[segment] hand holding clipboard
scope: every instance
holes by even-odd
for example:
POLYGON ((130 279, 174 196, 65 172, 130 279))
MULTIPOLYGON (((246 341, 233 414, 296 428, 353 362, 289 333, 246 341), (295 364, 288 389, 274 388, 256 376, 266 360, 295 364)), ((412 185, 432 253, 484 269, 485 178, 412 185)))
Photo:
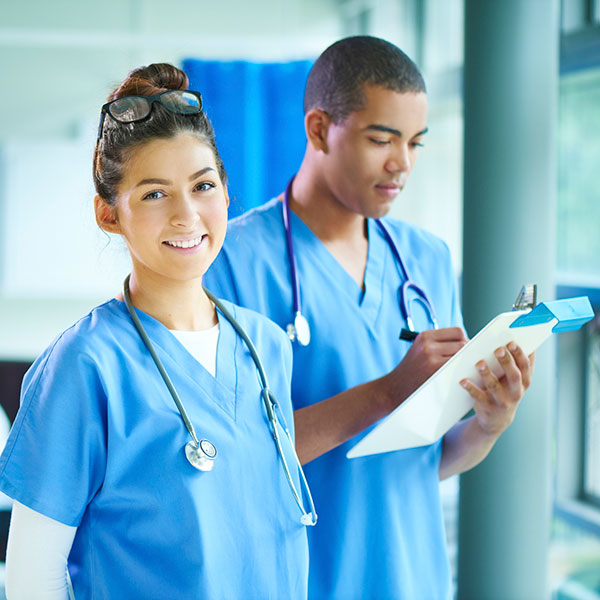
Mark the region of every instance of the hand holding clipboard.
POLYGON ((577 330, 594 316, 587 296, 542 303, 531 309, 501 313, 490 322, 397 408, 385 418, 346 454, 350 458, 431 444, 442 436, 472 408, 473 400, 467 391, 457 385, 462 379, 469 379, 476 382, 481 380, 474 365, 481 359, 485 360, 495 374, 499 375, 502 371, 494 355, 494 350, 513 341, 527 354, 531 353, 554 332, 577 330))

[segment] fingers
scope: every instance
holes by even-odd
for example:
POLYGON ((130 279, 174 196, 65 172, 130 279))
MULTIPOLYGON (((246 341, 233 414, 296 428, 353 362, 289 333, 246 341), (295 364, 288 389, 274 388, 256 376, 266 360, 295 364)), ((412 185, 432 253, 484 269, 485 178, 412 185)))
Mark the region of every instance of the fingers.
POLYGON ((475 402, 476 404, 488 401, 488 397, 487 393, 476 385, 471 381, 467 379, 460 380, 460 385, 468 392, 475 402))
POLYGON ((526 356, 522 349, 518 345, 511 341, 507 346, 507 347, 514 360, 516 365, 519 369, 523 387, 526 389, 530 386, 533 368, 532 367, 532 361, 534 358, 535 353, 531 354, 532 360, 526 356))
POLYGON ((463 330, 458 327, 453 327, 436 330, 426 330, 419 334, 414 343, 421 346, 424 352, 437 357, 441 360, 441 365, 445 362, 457 352, 466 344, 468 340, 463 330))
POLYGON ((495 350, 494 354, 503 371, 503 377, 506 383, 506 386, 511 395, 521 397, 524 385, 523 379, 524 371, 528 374, 528 360, 522 352, 520 348, 511 342, 512 349, 509 353, 509 347, 501 347, 495 350), (518 365, 519 361, 522 365, 518 365))
POLYGON ((459 327, 448 327, 448 328, 425 330, 419 335, 428 337, 430 340, 440 342, 461 342, 466 343, 468 339, 463 329, 459 327))

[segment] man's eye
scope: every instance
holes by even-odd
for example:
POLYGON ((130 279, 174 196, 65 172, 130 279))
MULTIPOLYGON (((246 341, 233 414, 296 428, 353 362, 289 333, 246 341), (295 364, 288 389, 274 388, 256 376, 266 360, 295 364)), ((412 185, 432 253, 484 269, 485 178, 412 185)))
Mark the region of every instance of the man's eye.
POLYGON ((371 142, 377 145, 382 146, 387 145, 391 142, 388 140, 382 140, 374 138, 369 138, 371 142))

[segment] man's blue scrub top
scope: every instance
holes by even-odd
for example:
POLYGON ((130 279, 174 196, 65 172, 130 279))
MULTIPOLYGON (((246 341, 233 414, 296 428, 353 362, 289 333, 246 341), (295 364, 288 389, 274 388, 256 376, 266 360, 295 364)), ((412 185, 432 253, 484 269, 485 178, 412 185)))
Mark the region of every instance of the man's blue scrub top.
MULTIPOLYGON (((309 529, 309 596, 312 600, 391 599, 422 600, 447 598, 451 588, 439 492, 438 469, 441 453, 441 441, 425 447, 348 460, 345 454, 368 430, 308 464, 305 469, 314 497, 319 520, 316 527, 309 529)), ((398 291, 403 279, 392 251, 375 222, 368 220, 369 247, 364 293, 310 229, 292 212, 292 231, 299 276, 302 310, 311 325, 311 342, 307 348, 293 343, 294 355, 292 386, 292 401, 296 410, 388 373, 402 360, 410 344, 398 338, 400 330, 406 324, 400 311, 398 291)), ((218 295, 267 315, 283 328, 293 319, 291 277, 280 202, 274 200, 230 222, 224 248, 204 279, 206 286, 218 295)), ((426 291, 436 311, 440 327, 462 325, 453 270, 447 245, 433 235, 402 222, 385 219, 412 279, 426 291)), ((432 328, 418 301, 410 303, 417 330, 432 328)))
MULTIPOLYGON (((173 600, 241 598, 302 599, 306 597, 308 551, 305 532, 267 423, 256 370, 246 346, 221 314, 215 379, 162 324, 141 311, 137 312, 199 435, 213 441, 219 453, 211 472, 199 472, 187 462, 183 446, 191 439, 170 394, 121 301, 112 300, 96 308, 60 336, 33 365, 24 379, 20 410, 0 461, 0 489, 28 507, 78 529, 68 561, 76 598, 173 600)), ((286 415, 288 423, 293 424, 290 399, 291 351, 282 331, 264 317, 226 303, 254 342, 263 360, 271 386, 286 415)), ((297 470, 291 470, 298 486, 297 470)))

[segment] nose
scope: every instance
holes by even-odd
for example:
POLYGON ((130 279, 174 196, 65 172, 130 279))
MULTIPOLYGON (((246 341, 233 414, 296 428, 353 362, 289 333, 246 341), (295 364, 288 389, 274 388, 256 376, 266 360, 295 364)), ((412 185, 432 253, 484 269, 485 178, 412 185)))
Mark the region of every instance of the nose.
POLYGON ((399 173, 410 172, 412 165, 412 158, 409 146, 405 142, 392 148, 392 150, 385 164, 386 170, 391 173, 399 173))
POLYGON ((189 229, 196 225, 200 218, 197 208, 192 197, 188 194, 182 192, 175 200, 173 204, 173 209, 171 217, 171 224, 177 227, 189 229))

